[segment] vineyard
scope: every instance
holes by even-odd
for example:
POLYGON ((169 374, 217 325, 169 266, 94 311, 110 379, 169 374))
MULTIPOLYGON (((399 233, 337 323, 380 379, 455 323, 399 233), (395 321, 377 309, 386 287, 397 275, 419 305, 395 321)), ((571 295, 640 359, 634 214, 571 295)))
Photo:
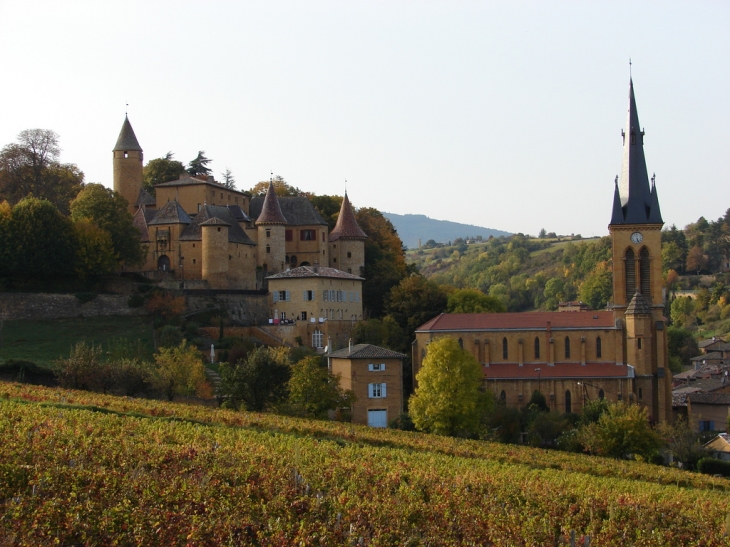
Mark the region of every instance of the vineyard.
POLYGON ((246 413, 6 383, 0 385, 0 501, 0 545, 413 545, 567 545, 572 532, 580 545, 699 546, 730 545, 726 532, 730 507, 728 480, 638 463, 616 461, 533 449, 254 413, 246 413))

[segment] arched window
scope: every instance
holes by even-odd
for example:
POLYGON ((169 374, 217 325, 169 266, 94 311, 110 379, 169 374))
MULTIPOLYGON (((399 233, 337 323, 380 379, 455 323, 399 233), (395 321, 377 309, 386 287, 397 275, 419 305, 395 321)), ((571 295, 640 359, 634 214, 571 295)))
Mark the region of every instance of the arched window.
POLYGON ((564 341, 565 359, 569 359, 571 354, 570 349, 570 341, 569 337, 566 336, 564 341))
POLYGON ((566 390, 565 395, 565 412, 568 413, 572 413, 572 398, 570 390, 566 390))
POLYGON ((536 337, 534 341, 534 357, 536 360, 540 358, 540 342, 538 337, 536 337))
POLYGON ((640 253, 640 289, 642 296, 651 302, 650 268, 650 259, 648 250, 645 246, 640 253))
POLYGON ((605 398, 605 394, 603 389, 599 389, 598 396, 599 399, 602 400, 605 398))
POLYGON ((602 342, 600 337, 599 335, 596 339, 596 355, 597 359, 602 357, 602 342))
POLYGON ((633 297, 633 296, 636 291, 635 266, 635 256, 632 249, 628 249, 625 256, 625 278, 626 298, 626 302, 629 303, 633 297))
POLYGON ((461 338, 459 338, 458 341, 460 348, 463 349, 463 339, 461 338))
POLYGON ((506 393, 503 389, 500 394, 500 400, 504 403, 506 403, 506 393))
POLYGON ((504 360, 508 359, 508 343, 506 337, 504 337, 502 342, 503 358, 504 360))
POLYGON ((297 265, 297 259, 296 255, 293 255, 290 257, 290 261, 291 267, 296 267, 297 265))

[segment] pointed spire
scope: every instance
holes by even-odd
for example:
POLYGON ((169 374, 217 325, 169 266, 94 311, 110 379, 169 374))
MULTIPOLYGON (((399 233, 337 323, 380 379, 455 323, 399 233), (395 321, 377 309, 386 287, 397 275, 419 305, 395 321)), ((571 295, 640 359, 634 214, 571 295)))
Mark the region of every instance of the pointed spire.
POLYGON ((612 215, 610 224, 624 224, 624 215, 622 207, 621 202, 618 185, 618 176, 616 176, 615 181, 615 189, 614 194, 612 215))
POLYGON ((655 208, 647 172, 643 146, 643 139, 644 133, 640 126, 634 91, 632 78, 630 78, 629 103, 626 126, 626 132, 622 131, 624 142, 623 162, 618 193, 623 214, 621 220, 616 213, 616 203, 614 207, 611 224, 632 224, 663 223, 658 208, 658 201, 655 208))
POLYGON ((335 228, 330 232, 329 241, 332 242, 341 239, 352 239, 350 240, 365 239, 368 237, 358 225, 353 209, 346 192, 345 193, 335 228))
POLYGON ((256 221, 256 225, 263 224, 286 224, 287 221, 281 210, 272 179, 266 194, 260 215, 256 221))
POLYGON ((142 151, 142 149, 138 142, 127 116, 125 114, 125 119, 116 144, 113 151, 142 151))
POLYGON ((648 222, 654 224, 663 224, 659 204, 658 195, 656 190, 655 181, 656 177, 654 173, 651 180, 651 194, 649 216, 648 222))

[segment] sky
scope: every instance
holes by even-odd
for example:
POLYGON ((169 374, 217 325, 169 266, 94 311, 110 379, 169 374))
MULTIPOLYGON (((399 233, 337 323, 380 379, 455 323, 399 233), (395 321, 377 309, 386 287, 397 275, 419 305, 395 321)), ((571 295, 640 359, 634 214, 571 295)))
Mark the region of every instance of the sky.
POLYGON ((562 234, 607 235, 615 177, 621 171, 622 129, 626 121, 630 60, 649 173, 654 173, 664 221, 681 227, 700 218, 718 219, 730 206, 730 1, 714 1, 376 1, 126 1, 122 2, 0 0, 2 79, 0 90, 0 147, 15 141, 20 130, 35 128, 52 129, 60 135, 61 161, 78 164, 88 181, 112 186, 112 151, 127 111, 147 161, 170 152, 186 164, 203 149, 217 178, 230 168, 240 189, 247 190, 274 173, 298 188, 318 194, 342 195, 346 186, 353 205, 400 214, 414 214, 534 235, 542 228, 562 234))

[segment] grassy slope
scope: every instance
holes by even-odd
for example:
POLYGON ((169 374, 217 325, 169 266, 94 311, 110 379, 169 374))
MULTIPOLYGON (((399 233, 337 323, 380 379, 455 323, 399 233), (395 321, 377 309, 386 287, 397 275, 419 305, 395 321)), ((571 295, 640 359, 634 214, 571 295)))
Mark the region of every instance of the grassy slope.
POLYGON ((0 514, 0 534, 7 538, 15 534, 16 545, 43 545, 57 538, 64 544, 90 544, 241 545, 548 545, 571 532, 591 535, 593 545, 728 545, 724 520, 730 506, 728 481, 660 467, 532 449, 341 424, 221 410, 11 384, 0 384, 0 499, 4 500, 0 514))
POLYGON ((2 345, 0 349, 0 362, 10 359, 21 359, 31 361, 43 366, 50 366, 52 362, 60 357, 68 357, 71 346, 78 342, 83 341, 97 345, 101 344, 105 349, 116 340, 123 339, 134 342, 138 340, 152 353, 152 332, 149 319, 142 317, 119 317, 110 316, 51 320, 31 320, 5 321, 2 333, 2 345))

